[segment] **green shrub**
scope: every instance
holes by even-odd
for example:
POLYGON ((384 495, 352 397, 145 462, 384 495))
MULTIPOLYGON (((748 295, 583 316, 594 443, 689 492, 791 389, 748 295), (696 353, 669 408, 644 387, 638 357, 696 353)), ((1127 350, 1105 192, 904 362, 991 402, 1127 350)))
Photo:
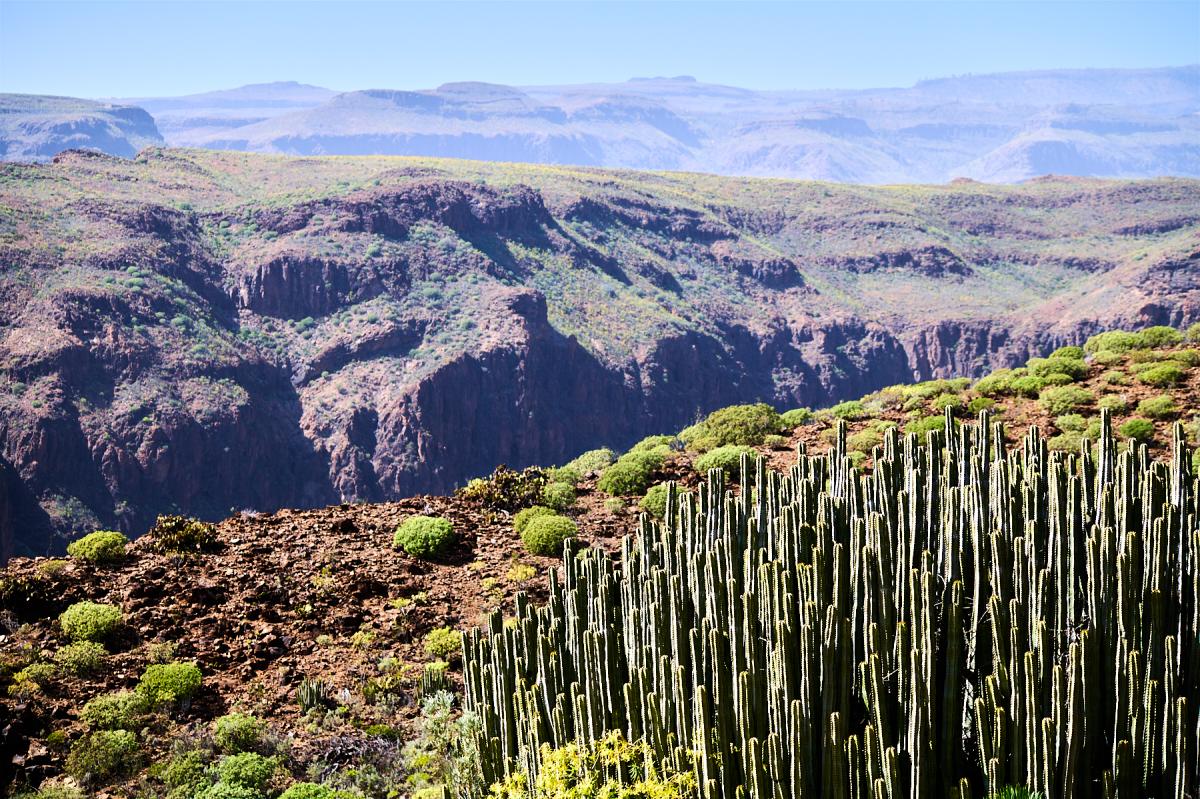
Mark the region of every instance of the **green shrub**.
POLYGON ((1185 374, 1182 368, 1173 364, 1162 364, 1141 372, 1138 376, 1139 381, 1151 386, 1160 387, 1175 385, 1183 381, 1185 374))
POLYGON ((171 515, 163 515, 158 517, 154 527, 148 534, 155 548, 163 552, 186 553, 198 553, 212 551, 219 546, 215 525, 186 517, 171 515))
POLYGON ((162 765, 162 779, 167 787, 174 790, 168 795, 168 799, 178 796, 183 797, 192 797, 209 784, 206 775, 208 760, 207 752, 192 749, 174 754, 162 765))
POLYGON ((1045 378, 1058 374, 1065 375, 1071 382, 1085 377, 1087 373, 1087 365, 1081 360, 1058 357, 1045 359, 1037 358, 1031 359, 1027 365, 1028 373, 1034 376, 1045 378))
POLYGON ((1183 367, 1189 367, 1200 366, 1200 350, 1194 349, 1183 349, 1174 351, 1170 355, 1170 360, 1180 363, 1183 367))
POLYGON ((558 511, 566 510, 576 502, 576 491, 571 484, 563 482, 549 482, 542 491, 542 500, 544 505, 558 511))
POLYGON ((805 424, 811 421, 814 415, 813 411, 808 408, 795 408, 787 411, 780 415, 781 424, 786 428, 795 428, 805 424))
POLYGON ((1137 412, 1143 416, 1152 419, 1166 419, 1174 417, 1179 411, 1172 396, 1168 395, 1159 395, 1141 401, 1137 407, 1137 412))
POLYGON ((936 412, 942 412, 948 408, 957 411, 963 407, 963 401, 958 395, 946 393, 943 393, 934 398, 930 405, 931 409, 936 412))
POLYGON ((663 463, 663 456, 653 450, 625 454, 613 464, 604 470, 597 485, 600 490, 611 495, 643 494, 647 488, 653 474, 663 463))
POLYGON ((672 445, 678 440, 677 437, 669 435, 653 435, 644 438, 631 447, 627 452, 636 452, 655 451, 662 452, 669 451, 672 445))
POLYGON ((539 516, 529 521, 521 535, 522 541, 527 551, 535 555, 554 556, 561 555, 564 542, 577 534, 577 527, 574 521, 563 516, 539 516))
POLYGON ((1009 785, 1002 788, 996 795, 995 799, 1044 799, 1044 795, 1040 792, 1032 791, 1029 787, 1009 785))
POLYGON ((1128 409, 1129 403, 1122 396, 1109 394, 1100 398, 1097 403, 1097 407, 1102 410, 1109 410, 1115 413, 1123 413, 1128 409))
POLYGON ((607 448, 599 448, 585 452, 568 463, 564 468, 570 468, 583 475, 594 472, 601 472, 615 461, 616 457, 612 450, 607 448))
POLYGON ((990 410, 995 407, 996 401, 990 397, 984 396, 979 396, 971 399, 967 406, 969 411, 973 414, 977 414, 984 410, 990 410))
POLYGON ((1200 342, 1200 323, 1196 323, 1187 328, 1185 334, 1186 340, 1191 343, 1200 342))
POLYGON ((450 521, 444 518, 418 515, 407 519, 397 527, 393 539, 393 547, 404 551, 411 556, 423 559, 428 559, 436 557, 447 549, 454 539, 454 528, 450 521))
POLYGON ((698 424, 680 433, 680 437, 689 449, 701 452, 727 445, 760 445, 766 435, 783 431, 786 427, 779 413, 765 403, 730 406, 713 412, 698 424))
POLYGON ((610 497, 604 501, 605 510, 609 513, 614 515, 620 512, 625 508, 625 501, 619 497, 610 497))
POLYGON ((462 642, 462 634, 458 631, 448 627, 440 627, 432 630, 424 636, 423 643, 426 654, 432 658, 444 661, 450 661, 461 654, 462 642))
POLYGON ((1124 372, 1119 370, 1109 370, 1104 372, 1100 376, 1100 381, 1108 385, 1128 385, 1132 382, 1128 375, 1124 372))
POLYGON ((84 640, 69 644, 60 648, 54 655, 54 661, 64 673, 79 676, 83 676, 94 673, 102 666, 108 653, 103 646, 98 643, 84 640))
POLYGON ((242 752, 221 757, 214 770, 219 782, 243 787, 262 792, 277 770, 279 765, 278 761, 253 752, 242 752))
POLYGON ((720 469, 727 478, 733 479, 738 477, 740 470, 740 460, 743 453, 753 458, 756 454, 752 447, 741 445, 727 445, 713 449, 695 460, 695 467, 698 472, 703 475, 714 469, 720 469))
POLYGON ((930 415, 909 422, 904 429, 905 433, 916 433, 923 442, 926 438, 928 433, 937 430, 943 430, 945 426, 945 420, 943 415, 930 415))
POLYGON ((1084 349, 1085 353, 1094 353, 1103 351, 1116 352, 1123 352, 1143 346, 1141 338, 1138 334, 1124 331, 1108 331, 1091 337, 1085 342, 1084 349))
POLYGON ((1120 363, 1125 360, 1125 356, 1121 353, 1106 351, 1100 351, 1090 356, 1091 362, 1101 367, 1112 366, 1120 363))
POLYGON ((128 539, 124 534, 114 531, 97 531, 83 537, 67 545, 67 552, 70 556, 92 564, 102 565, 117 563, 125 558, 128 539))
POLYGON ((146 716, 150 709, 150 703, 146 696, 140 693, 131 691, 119 691, 99 695, 88 701, 80 711, 80 719, 91 728, 103 730, 125 730, 136 731, 142 727, 146 716))
POLYGON ((1180 331, 1168 326, 1154 326, 1145 328, 1139 332, 1140 345, 1144 347, 1157 348, 1172 346, 1182 343, 1183 335, 1180 331))
POLYGON ((868 454, 876 447, 882 446, 883 442, 883 436, 879 431, 872 429, 866 429, 847 436, 847 448, 852 451, 862 452, 868 454))
POLYGON ((136 770, 140 760, 140 751, 136 736, 128 730, 102 730, 87 734, 73 744, 67 759, 66 772, 80 782, 86 784, 101 783, 136 770))
POLYGON ((570 466, 554 467, 545 471, 548 479, 552 483, 566 483, 572 486, 577 486, 582 480, 582 474, 575 468, 570 466))
POLYGON ((1023 376, 1012 379, 1010 386, 1011 393, 1018 396, 1029 398, 1036 398, 1047 385, 1046 379, 1024 374, 1023 376))
POLYGON ((764 437, 763 444, 769 448, 776 450, 788 449, 790 441, 786 435, 772 434, 764 437))
POLYGON ((1051 437, 1047 440, 1047 447, 1052 450, 1065 451, 1078 451, 1082 445, 1083 435, 1081 431, 1066 431, 1059 435, 1051 437))
POLYGON ((1127 421, 1118 428, 1118 432, 1121 437, 1132 439, 1143 442, 1148 442, 1152 440, 1154 435, 1155 430, 1153 422, 1147 419, 1135 417, 1127 421))
POLYGON ((994 397, 1009 394, 1013 392, 1012 384, 1013 380, 1012 370, 1006 369, 1000 369, 978 380, 973 387, 976 392, 985 397, 994 397))
POLYGON ((839 403, 829 408, 827 412, 831 416, 838 419, 851 420, 855 420, 860 419, 868 415, 866 410, 862 402, 858 400, 852 400, 839 403))
POLYGON ((120 609, 112 605, 83 601, 72 605, 60 615, 59 620, 64 635, 74 641, 92 641, 99 642, 112 637, 123 623, 123 615, 120 609))
POLYGON ((196 793, 193 799, 265 799, 263 792, 247 786, 223 782, 218 782, 196 793))
POLYGON ((664 483, 660 483, 650 488, 640 502, 640 509, 656 519, 663 519, 665 516, 668 493, 668 486, 664 483))
POLYGON ((1057 349, 1050 354, 1049 358, 1061 358, 1082 361, 1085 354, 1083 348, 1079 346, 1064 346, 1057 349))
POLYGON ((513 518, 513 527, 515 532, 519 535, 523 534, 528 523, 536 518, 544 516, 553 516, 558 515, 553 509, 543 506, 536 505, 521 510, 516 513, 513 518))
POLYGON ((1054 415, 1064 414, 1081 406, 1094 401, 1094 395, 1088 390, 1073 386, 1059 386, 1044 389, 1038 396, 1038 401, 1047 412, 1054 415))
POLYGON ((234 712, 216 719, 213 726, 213 739, 218 749, 228 754, 233 754, 256 750, 261 744, 267 727, 262 721, 249 714, 234 712))
POLYGON ((1056 418, 1055 425, 1059 430, 1070 432, 1081 432, 1086 429, 1087 423, 1084 417, 1078 414, 1064 414, 1056 418))
POLYGON ((137 688, 148 700, 156 704, 178 701, 190 698, 198 691, 202 683, 202 672, 194 663, 175 662, 175 663, 149 665, 141 676, 137 688))
POLYGON ((12 677, 12 684, 9 688, 10 695, 21 697, 29 697, 41 692, 58 677, 58 669, 51 663, 33 663, 17 671, 12 677))

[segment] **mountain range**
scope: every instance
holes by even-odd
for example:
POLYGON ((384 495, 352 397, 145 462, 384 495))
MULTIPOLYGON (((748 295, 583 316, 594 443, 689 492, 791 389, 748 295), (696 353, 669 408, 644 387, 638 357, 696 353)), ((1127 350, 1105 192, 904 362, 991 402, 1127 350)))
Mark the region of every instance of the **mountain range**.
POLYGON ((0 541, 6 554, 60 550, 64 540, 95 528, 141 532, 165 511, 218 519, 240 508, 310 507, 340 501, 377 501, 451 489, 497 465, 558 464, 593 446, 625 447, 645 434, 680 428, 716 407, 761 400, 780 408, 823 405, 911 379, 979 375, 1115 327, 1200 321, 1200 182, 1176 178, 1136 181, 1048 178, 1008 187, 960 180, 946 186, 863 187, 810 182, 398 157, 300 158, 218 151, 147 148, 132 160, 75 150, 44 164, 0 164, 0 480, 0 541))
MULTIPOLYGON (((126 98, 113 102, 150 113, 165 143, 178 146, 303 155, 389 154, 810 179, 857 183, 942 183, 961 176, 989 182, 1013 182, 1044 174, 1111 177, 1200 176, 1200 65, 1174 68, 1063 70, 964 76, 918 82, 913 87, 867 90, 761 91, 704 83, 688 77, 634 79, 621 83, 513 87, 479 82, 452 83, 421 92, 380 89, 342 92, 288 81, 179 97, 126 98)), ((9 158, 46 158, 52 148, 19 144, 8 144, 9 158)), ((101 139, 89 144, 111 154, 129 155, 130 146, 101 139)), ((61 140, 60 149, 89 143, 75 138, 61 140)))

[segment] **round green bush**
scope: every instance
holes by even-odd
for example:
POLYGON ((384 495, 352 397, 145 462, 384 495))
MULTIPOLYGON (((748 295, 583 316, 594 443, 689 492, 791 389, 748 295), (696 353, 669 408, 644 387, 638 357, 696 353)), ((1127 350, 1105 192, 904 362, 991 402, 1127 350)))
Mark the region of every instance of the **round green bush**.
POLYGON ((1124 331, 1108 331, 1091 337, 1085 342, 1084 349, 1085 353, 1094 353, 1102 351, 1123 352, 1143 346, 1142 341, 1138 334, 1124 331))
POLYGON ((461 654, 462 642, 462 634, 458 631, 448 627, 442 627, 431 630, 423 639, 424 649, 430 657, 444 661, 449 661, 461 654))
POLYGON ((130 773, 136 769, 140 760, 140 752, 137 738, 132 732, 125 730, 103 730, 90 733, 77 740, 72 746, 66 762, 66 772, 81 783, 90 784, 105 782, 115 777, 130 773))
POLYGON ((513 518, 513 526, 514 530, 518 535, 522 535, 530 521, 538 517, 559 515, 551 508, 539 505, 535 505, 521 510, 516 513, 513 518))
POLYGON ((524 545, 527 551, 537 555, 552 556, 561 555, 565 541, 575 536, 577 532, 577 525, 568 517, 556 516, 541 516, 530 520, 521 536, 524 545))
POLYGON ((666 483, 660 483, 650 488, 641 500, 639 504, 642 511, 655 518, 662 519, 665 517, 668 495, 668 488, 666 483))
POLYGON ((1030 375, 1025 375, 1013 378, 1010 383, 1010 392, 1015 395, 1028 398, 1035 398, 1047 385, 1045 379, 1030 375))
POLYGON ((566 483, 572 486, 577 486, 581 481, 583 476, 579 470, 571 466, 562 466, 546 470, 546 476, 551 483, 566 483))
POLYGON ((1109 410, 1115 413, 1124 413, 1128 408, 1129 403, 1122 396, 1111 394, 1100 398, 1097 403, 1097 407, 1102 410, 1109 410))
POLYGON ((1172 396, 1166 394, 1144 399, 1138 404, 1137 412, 1143 416, 1152 419, 1166 419, 1174 417, 1180 411, 1172 396))
POLYGON ((727 478, 734 478, 739 475, 741 455, 746 454, 753 458, 756 454, 750 446, 728 445, 715 448, 696 459, 695 467, 698 472, 703 475, 714 469, 719 469, 724 472, 727 478))
POLYGON ((865 454, 869 454, 873 448, 882 446, 883 442, 883 436, 881 432, 873 429, 865 429, 847 436, 847 448, 852 451, 861 452, 865 454))
POLYGON ((1053 375, 1060 374, 1068 377, 1071 382, 1085 377, 1087 373, 1087 366, 1082 359, 1078 359, 1059 357, 1033 358, 1027 364, 1028 373, 1037 377, 1048 378, 1053 375))
POLYGON ((1158 348, 1177 345, 1183 342, 1183 335, 1180 331, 1168 326, 1153 326, 1142 329, 1138 334, 1141 347, 1158 348))
POLYGON ((91 728, 102 730, 127 730, 134 731, 141 728, 145 715, 151 710, 149 700, 143 694, 131 691, 119 691, 99 695, 88 701, 80 711, 80 719, 91 728))
POLYGON ((599 448, 585 452, 566 464, 564 468, 572 469, 582 475, 603 470, 615 461, 616 457, 614 451, 608 448, 599 448))
POLYGON ((1072 413, 1058 416, 1055 420, 1055 426, 1060 430, 1067 432, 1081 432, 1087 428, 1087 422, 1082 415, 1072 413))
POLYGON ((1013 392, 1012 383, 1013 379, 1012 370, 1004 369, 998 369, 991 374, 979 379, 973 386, 974 390, 979 394, 986 397, 994 397, 1008 394, 1013 392))
POLYGON ((1153 439, 1155 430, 1153 422, 1147 419, 1141 418, 1134 418, 1127 421, 1118 428, 1118 432, 1121 437, 1133 439, 1142 442, 1148 442, 1153 439))
POLYGON ((979 396, 971 399, 967 406, 970 413, 977 414, 984 410, 991 410, 996 406, 996 401, 990 397, 986 396, 979 396))
POLYGON ((100 565, 118 563, 125 558, 128 539, 124 534, 114 531, 97 531, 70 543, 67 547, 67 554, 89 563, 100 565))
POLYGON ((234 712, 216 719, 213 726, 213 739, 218 749, 230 755, 254 750, 260 746, 266 729, 265 724, 254 716, 238 712, 234 712))
POLYGON ((576 502, 576 491, 571 484, 563 482, 550 482, 542 490, 542 500, 544 505, 558 511, 565 510, 576 502))
POLYGON ((120 628, 123 622, 123 614, 118 607, 106 604, 83 601, 72 605, 60 615, 59 620, 63 633, 73 641, 94 641, 99 642, 109 638, 120 628))
POLYGON ((83 676, 94 673, 102 666, 108 654, 104 647, 98 643, 91 641, 79 641, 62 647, 55 653, 53 658, 55 662, 64 673, 79 676, 83 676))
POLYGON ((394 535, 393 546, 398 549, 402 549, 411 556, 423 559, 434 558, 443 552, 454 541, 454 531, 452 523, 445 518, 420 515, 409 518, 398 527, 394 535))
POLYGON ((253 752, 242 752, 222 757, 217 764, 215 770, 219 782, 244 787, 261 792, 275 773, 279 765, 278 761, 253 752))
POLYGON ((1044 389, 1038 396, 1038 401, 1047 412, 1056 416, 1067 413, 1083 405, 1094 401, 1095 397, 1090 391, 1074 386, 1056 386, 1044 389))
POLYGON ((1140 372, 1138 379, 1143 383, 1151 386, 1160 387, 1175 385, 1183 381, 1185 374, 1181 366, 1165 363, 1140 372))
POLYGON ((786 411, 780 416, 781 422, 784 427, 793 429, 807 423, 812 420, 814 414, 812 410, 808 408, 799 408, 786 411))
POLYGON ((929 432, 945 430, 945 418, 941 415, 929 415, 909 422, 905 426, 904 430, 906 434, 912 433, 916 433, 920 438, 924 442, 929 432))
POLYGON ((652 451, 629 452, 603 471, 597 486, 601 491, 614 496, 618 495, 643 494, 648 486, 652 475, 662 464, 664 459, 660 453, 652 451))
POLYGON ((712 412, 701 422, 681 432, 679 437, 689 449, 701 452, 721 446, 738 444, 745 445, 761 444, 765 435, 782 432, 787 428, 781 416, 774 408, 764 403, 731 406, 712 412))
POLYGON ((1074 360, 1082 361, 1085 354, 1083 348, 1079 346, 1064 346, 1057 349, 1050 354, 1049 358, 1064 358, 1074 360))
POLYGON ((183 700, 191 697, 198 691, 202 683, 202 672, 196 665, 191 663, 175 662, 177 663, 157 664, 148 666, 139 680, 137 690, 154 703, 163 703, 183 700))

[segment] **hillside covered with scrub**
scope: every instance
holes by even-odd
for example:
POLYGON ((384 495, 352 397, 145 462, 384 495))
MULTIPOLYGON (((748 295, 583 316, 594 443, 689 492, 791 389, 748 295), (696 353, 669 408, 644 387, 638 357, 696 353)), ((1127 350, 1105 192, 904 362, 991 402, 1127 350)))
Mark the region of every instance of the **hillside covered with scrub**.
POLYGON ((70 540, 98 527, 138 534, 163 513, 218 520, 241 508, 266 511, 446 493, 503 462, 515 468, 566 460, 590 448, 627 447, 649 434, 681 428, 718 408, 745 403, 819 407, 912 380, 983 375, 1111 328, 1200 322, 1200 181, 1174 178, 1131 181, 1049 178, 1018 185, 869 186, 419 158, 291 158, 240 153, 149 148, 131 160, 70 151, 45 164, 0 164, 0 555, 60 555, 70 540))
POLYGON ((983 797, 1021 786, 1050 797, 1196 797, 1200 791, 1200 695, 1200 489, 1200 329, 1110 332, 986 377, 897 385, 819 411, 732 405, 675 434, 648 437, 622 454, 597 449, 558 467, 500 468, 451 495, 232 516, 216 525, 167 516, 137 540, 102 530, 73 543, 66 558, 15 558, 0 574, 0 780, 37 799, 74 799, 85 795, 183 799, 319 799, 398 796, 522 797, 983 797))

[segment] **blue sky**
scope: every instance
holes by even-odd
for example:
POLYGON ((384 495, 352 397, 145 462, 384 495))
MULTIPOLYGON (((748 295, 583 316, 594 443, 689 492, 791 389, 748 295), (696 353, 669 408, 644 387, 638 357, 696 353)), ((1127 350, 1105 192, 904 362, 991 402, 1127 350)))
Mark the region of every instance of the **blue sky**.
POLYGON ((94 97, 172 95, 274 80, 294 80, 336 88, 426 88, 457 79, 516 84, 618 81, 637 76, 689 74, 706 81, 764 89, 904 86, 926 77, 1040 68, 1165 66, 1200 62, 1200 2, 802 2, 528 3, 476 2, 406 3, 365 2, 0 2, 0 90, 94 97))

